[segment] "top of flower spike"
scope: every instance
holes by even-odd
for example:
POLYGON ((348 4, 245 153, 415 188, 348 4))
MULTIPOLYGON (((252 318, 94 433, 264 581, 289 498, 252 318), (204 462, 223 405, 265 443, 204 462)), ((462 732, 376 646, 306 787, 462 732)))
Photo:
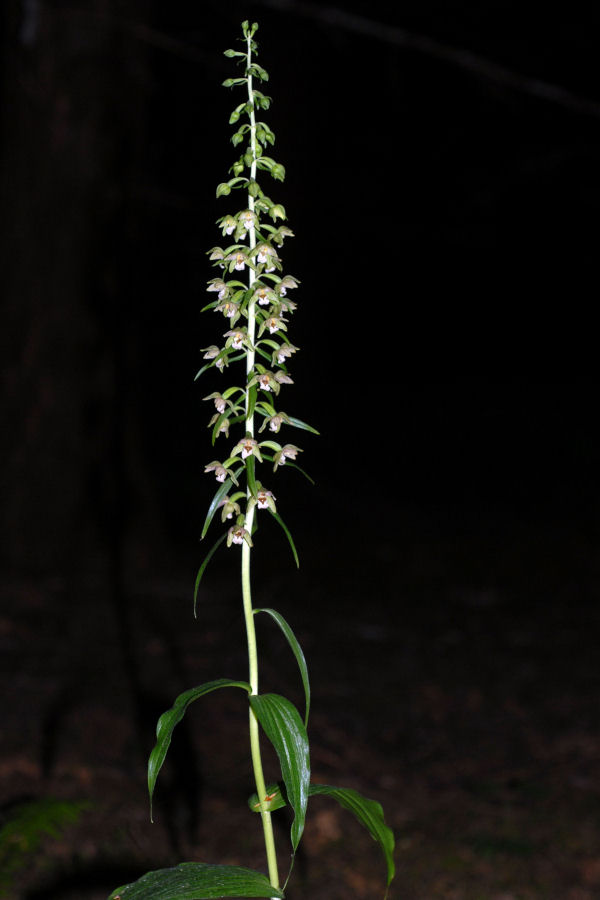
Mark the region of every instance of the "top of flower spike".
POLYGON ((287 462, 292 466, 302 448, 262 436, 266 428, 272 436, 290 427, 314 431, 310 426, 274 407, 269 399, 278 396, 281 388, 294 383, 285 366, 298 349, 287 337, 289 318, 296 309, 296 303, 285 296, 287 291, 298 287, 298 279, 284 273, 280 252, 286 238, 293 237, 293 232, 285 225, 286 209, 264 193, 258 179, 265 171, 277 181, 283 181, 286 169, 265 152, 275 141, 273 130, 256 116, 256 112, 269 106, 269 99, 254 87, 255 81, 268 81, 268 73, 252 58, 257 46, 253 38, 258 25, 245 22, 243 26, 246 51, 228 50, 225 55, 236 60, 243 69, 244 76, 225 80, 225 87, 245 86, 248 98, 235 107, 229 122, 237 127, 231 143, 245 149, 230 169, 231 178, 217 187, 217 196, 228 196, 241 189, 247 194, 239 212, 230 210, 216 222, 224 237, 232 242, 229 246, 215 247, 208 251, 211 262, 222 270, 219 276, 210 280, 207 289, 214 299, 204 307, 221 314, 227 321, 227 329, 223 332, 224 346, 205 347, 204 358, 208 361, 198 374, 209 368, 218 368, 222 374, 228 364, 245 358, 246 370, 244 384, 211 393, 204 399, 213 401, 213 414, 209 423, 213 444, 229 442, 229 427, 239 429, 222 461, 214 460, 205 467, 220 484, 203 529, 203 537, 217 509, 222 509, 222 521, 236 516, 236 523, 229 529, 227 544, 251 544, 250 535, 254 529, 253 510, 267 510, 278 517, 273 492, 259 482, 254 470, 264 461, 271 463, 274 472, 287 462), (246 490, 229 495, 230 487, 246 471, 246 490), (256 418, 262 420, 260 428, 254 424, 256 418), (241 500, 246 496, 246 512, 241 500))

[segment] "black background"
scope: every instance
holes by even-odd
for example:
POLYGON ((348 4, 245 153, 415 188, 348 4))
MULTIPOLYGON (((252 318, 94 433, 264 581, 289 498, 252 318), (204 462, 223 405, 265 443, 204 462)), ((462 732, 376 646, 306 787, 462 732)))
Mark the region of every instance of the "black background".
POLYGON ((272 197, 285 204, 296 238, 285 246, 284 264, 302 283, 289 337, 302 349, 291 368, 296 382, 280 405, 317 426, 322 438, 306 437, 303 464, 319 483, 313 497, 286 477, 275 489, 285 519, 332 535, 334 522, 350 515, 374 536, 404 512, 422 508, 522 519, 569 520, 588 537, 595 532, 598 501, 595 357, 593 336, 600 106, 594 52, 595 13, 570 7, 568 16, 511 3, 399 5, 348 3, 332 8, 314 3, 8 4, 5 8, 2 121, 5 434, 3 552, 8 569, 48 571, 99 565, 116 541, 134 566, 145 568, 179 550, 191 561, 212 485, 201 470, 214 455, 205 430, 210 383, 193 385, 201 348, 220 339, 220 322, 200 313, 206 281, 213 276, 205 251, 220 241, 215 218, 238 209, 237 197, 216 201, 214 191, 235 158, 227 119, 238 95, 219 86, 235 69, 221 51, 235 44, 243 17, 259 21, 260 62, 270 72, 268 120, 278 137, 273 155, 288 168, 286 182, 267 186, 272 197))

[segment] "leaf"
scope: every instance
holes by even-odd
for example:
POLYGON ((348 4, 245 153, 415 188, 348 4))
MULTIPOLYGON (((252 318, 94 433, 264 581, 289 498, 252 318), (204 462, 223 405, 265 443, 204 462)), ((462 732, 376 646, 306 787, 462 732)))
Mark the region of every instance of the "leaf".
MULTIPOLYGON (((287 469, 294 469, 298 471, 313 485, 315 484, 315 481, 309 476, 307 472, 295 463, 290 461, 286 459, 285 465, 287 469)), ((272 462, 275 461, 273 457, 263 453, 262 455, 264 460, 272 462)), ((262 441, 260 445, 262 449, 262 447, 268 444, 272 446, 274 442, 262 441)), ((277 445, 278 449, 281 450, 281 445, 277 445)))
POLYGON ((309 796, 321 795, 331 797, 337 800, 340 805, 354 814, 357 819, 369 832, 375 841, 379 843, 385 858, 387 866, 387 885, 389 886, 395 874, 395 867, 393 856, 395 842, 392 830, 385 824, 383 810, 380 804, 363 796, 353 789, 333 787, 328 785, 314 785, 309 786, 309 796))
MULTIPOLYGON (((205 537, 214 516, 221 502, 226 495, 232 484, 233 480, 230 476, 218 488, 209 506, 201 534, 201 540, 205 537)), ((237 485, 237 479, 244 467, 241 466, 232 474, 237 485)), ((233 457, 228 459, 225 464, 225 469, 233 463, 238 461, 237 457, 233 457)), ((214 547, 210 552, 211 556, 216 547, 214 547)))
POLYGON ((212 900, 212 898, 283 898, 284 894, 281 890, 272 886, 265 875, 253 870, 237 866, 215 865, 187 862, 172 868, 161 869, 149 872, 136 881, 119 888, 111 893, 108 900, 212 900))
POLYGON ((285 698, 276 694, 250 695, 250 704, 265 733, 277 752, 288 799, 295 814, 291 829, 291 838, 293 850, 297 848, 304 829, 310 774, 309 745, 305 727, 295 706, 285 698))
POLYGON ((251 688, 246 682, 219 679, 188 690, 178 696, 171 708, 160 716, 157 726, 157 742, 150 755, 148 763, 148 785, 151 809, 151 822, 152 820, 152 800, 156 781, 170 745, 173 731, 175 727, 182 719, 190 703, 202 696, 216 689, 224 687, 239 687, 249 692, 251 688))
POLYGON ((281 527, 285 533, 290 544, 295 561, 298 568, 299 568, 299 559, 295 545, 293 539, 289 530, 279 515, 279 514, 269 510, 269 511, 281 527))
POLYGON ((201 534, 201 538, 204 538, 212 521, 213 518, 223 499, 227 494, 232 484, 232 480, 229 476, 222 484, 220 484, 209 506, 201 534))
POLYGON ((276 621, 287 640, 297 661, 300 671, 305 694, 305 713, 304 724, 307 728, 310 706, 310 686, 307 667, 305 657, 301 647, 291 628, 285 619, 275 610, 268 608, 254 609, 254 614, 261 612, 267 613, 276 621))
POLYGON ((256 496, 258 490, 255 477, 255 459, 254 455, 250 455, 245 461, 247 482, 250 491, 252 495, 256 496))
POLYGON ((261 441, 260 446, 261 448, 266 447, 277 452, 282 451, 282 446, 277 442, 268 439, 261 441))
POLYGON ((256 403, 257 397, 257 390, 255 385, 248 388, 248 398, 246 418, 250 419, 253 414, 256 403))
MULTIPOLYGON (((220 414, 216 420, 212 430, 211 439, 211 443, 213 447, 216 441, 216 440, 220 433, 220 429, 222 424, 229 418, 230 414, 230 410, 226 410, 226 411, 220 414)), ((234 424, 233 419, 231 419, 230 424, 234 424)))
POLYGON ((196 611, 198 591, 202 577, 206 568, 212 557, 220 545, 227 537, 227 532, 224 532, 217 540, 206 556, 199 569, 196 578, 194 592, 194 615, 196 618, 196 611))
POLYGON ((300 429, 306 430, 315 434, 318 435, 320 434, 316 429, 299 419, 291 416, 288 419, 288 424, 289 424, 300 429))

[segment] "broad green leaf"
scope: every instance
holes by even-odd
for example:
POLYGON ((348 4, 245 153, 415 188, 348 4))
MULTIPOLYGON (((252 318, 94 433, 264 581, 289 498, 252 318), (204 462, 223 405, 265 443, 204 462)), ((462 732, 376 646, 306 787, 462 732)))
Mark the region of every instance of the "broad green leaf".
POLYGON ((353 789, 333 787, 328 785, 314 785, 309 786, 309 796, 321 795, 332 797, 344 808, 352 812, 357 819, 369 832, 374 840, 378 842, 384 855, 387 867, 387 885, 389 886, 395 874, 395 867, 393 856, 395 842, 392 830, 385 824, 383 810, 380 804, 363 796, 353 789))
POLYGON ((291 839, 294 852, 297 848, 304 829, 310 774, 309 747, 306 730, 297 709, 288 699, 276 694, 250 695, 250 704, 257 718, 276 751, 279 759, 288 800, 294 812, 294 818, 291 829, 291 839))
POLYGON ((284 894, 281 890, 272 886, 265 875, 253 870, 237 866, 215 865, 187 862, 172 868, 161 869, 149 872, 136 881, 118 888, 110 894, 108 900, 212 900, 212 898, 283 898, 284 894))
POLYGON ((298 663, 305 694, 305 713, 304 724, 307 728, 310 705, 310 686, 306 661, 301 646, 288 623, 276 610, 269 608, 254 609, 254 614, 261 612, 268 613, 276 622, 279 626, 287 640, 298 663))
POLYGON ((196 618, 196 609, 199 586, 205 570, 212 557, 220 545, 227 537, 227 532, 224 532, 213 545, 203 561, 198 571, 196 578, 194 592, 194 615, 196 618))
POLYGON ((286 535, 292 551, 297 566, 299 569, 299 559, 295 545, 293 539, 289 530, 279 515, 271 510, 269 510, 270 513, 275 519, 281 527, 286 535))
POLYGON ((152 800, 156 781, 170 745, 173 731, 175 727, 182 719, 190 703, 206 694, 223 687, 238 687, 250 692, 251 688, 246 682, 219 679, 188 690, 178 696, 172 707, 160 716, 157 726, 157 742, 150 755, 148 763, 148 785, 151 809, 151 821, 152 819, 152 800))
MULTIPOLYGON (((263 799, 263 803, 268 811, 273 811, 286 806, 287 804, 282 794, 281 786, 277 783, 271 784, 265 786, 266 795, 263 799)), ((257 793, 253 793, 248 800, 249 807, 254 812, 261 813, 261 805, 257 793)))

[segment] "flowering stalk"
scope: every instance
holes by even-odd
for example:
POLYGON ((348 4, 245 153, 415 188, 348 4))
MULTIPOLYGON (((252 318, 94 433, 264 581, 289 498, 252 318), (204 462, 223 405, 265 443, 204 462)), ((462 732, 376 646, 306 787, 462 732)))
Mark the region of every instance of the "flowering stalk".
POLYGON ((269 79, 266 71, 255 62, 257 24, 242 23, 245 51, 227 50, 225 55, 243 65, 243 76, 225 80, 225 87, 246 86, 246 98, 231 112, 230 125, 245 119, 231 138, 235 147, 246 142, 245 150, 231 168, 231 178, 217 187, 217 197, 228 197, 236 190, 244 190, 245 209, 217 220, 224 237, 233 237, 232 245, 210 249, 209 257, 220 273, 208 282, 208 292, 217 296, 205 306, 226 319, 223 346, 211 345, 203 349, 205 362, 196 377, 214 368, 222 375, 231 364, 244 360, 243 382, 206 395, 215 410, 209 422, 213 444, 227 442, 230 449, 204 467, 218 484, 202 529, 203 539, 218 512, 227 530, 217 539, 200 567, 195 584, 194 608, 206 566, 223 541, 232 549, 240 545, 242 601, 247 640, 249 676, 247 682, 221 678, 183 692, 158 720, 156 744, 148 761, 148 783, 151 805, 157 778, 169 748, 174 727, 181 720, 191 702, 218 688, 235 687, 248 693, 250 746, 256 791, 248 800, 249 809, 261 815, 269 876, 241 867, 189 863, 148 873, 136 882, 115 890, 108 900, 152 900, 159 895, 174 900, 207 900, 215 897, 282 898, 270 812, 288 804, 293 814, 290 837, 293 860, 303 832, 309 796, 328 796, 355 815, 380 845, 386 861, 388 886, 394 875, 392 831, 385 825, 381 805, 349 789, 311 783, 307 728, 310 705, 310 686, 304 654, 290 626, 277 610, 253 608, 251 585, 251 552, 261 516, 267 511, 283 529, 298 563, 294 541, 279 514, 274 493, 257 478, 258 467, 272 464, 269 480, 283 464, 302 471, 295 461, 302 448, 292 443, 278 443, 279 431, 290 427, 315 432, 312 427, 278 408, 281 388, 292 383, 286 363, 299 349, 290 342, 287 324, 297 305, 286 294, 299 285, 295 277, 283 274, 279 250, 292 232, 285 226, 286 210, 267 196, 257 181, 258 172, 268 172, 276 181, 284 181, 285 168, 264 152, 276 140, 271 128, 256 115, 270 106, 270 99, 254 86, 269 79), (304 691, 304 718, 290 701, 278 694, 260 694, 255 616, 266 612, 278 625, 296 659, 304 691), (280 761, 282 782, 266 784, 261 757, 259 726, 273 746, 280 761))
MULTIPOLYGON (((261 159, 276 178, 283 179, 284 169, 269 158, 262 156, 263 145, 274 140, 274 134, 261 123, 262 142, 258 140, 256 114, 257 100, 264 109, 268 106, 268 99, 254 89, 254 79, 267 80, 267 73, 253 61, 255 26, 250 27, 244 22, 244 36, 246 41, 245 74, 248 101, 234 111, 232 119, 236 120, 243 111, 249 120, 234 136, 234 142, 245 132, 249 138, 246 153, 233 168, 234 176, 229 184, 219 186, 218 195, 229 195, 229 189, 244 185, 247 190, 247 209, 236 216, 226 217, 220 221, 225 233, 234 233, 238 242, 247 236, 248 252, 246 256, 238 244, 223 251, 222 259, 218 247, 210 253, 217 264, 224 267, 227 260, 233 261, 234 270, 248 272, 247 290, 234 292, 237 303, 234 314, 238 311, 247 318, 246 332, 233 335, 232 350, 243 349, 246 359, 246 384, 244 392, 244 429, 245 433, 240 452, 245 457, 246 481, 246 509, 244 517, 238 515, 236 542, 241 538, 241 571, 242 595, 248 650, 250 694, 258 695, 259 686, 258 657, 251 589, 251 549, 256 507, 275 509, 272 493, 259 490, 255 478, 256 459, 263 459, 255 439, 255 415, 258 391, 267 394, 273 391, 275 381, 270 380, 269 373, 256 368, 257 306, 267 300, 269 313, 260 310, 260 333, 264 331, 263 323, 267 322, 271 335, 279 330, 282 299, 286 289, 278 276, 265 277, 279 267, 279 258, 267 237, 272 236, 280 245, 289 233, 267 225, 267 234, 259 216, 266 208, 274 221, 285 218, 284 210, 267 199, 257 184, 257 168, 261 159), (241 180, 242 165, 249 170, 247 180, 241 180), (257 251, 257 231, 261 245, 257 251), (256 197, 261 205, 257 210, 256 197)), ((250 706, 249 719, 251 755, 258 798, 265 797, 266 791, 260 748, 259 724, 254 710, 250 706)), ((271 815, 263 802, 260 806, 270 883, 276 888, 280 886, 271 815)), ((277 341, 267 343, 282 363, 286 357, 277 341)), ((219 294, 219 299, 239 286, 224 281, 219 294)), ((263 445, 279 454, 282 450, 266 440, 263 445)), ((214 307, 229 317, 230 308, 214 307)), ((229 79, 226 84, 240 83, 240 79, 229 79)), ((259 409, 264 410, 268 406, 265 399, 259 409)), ((227 51, 230 56, 239 56, 235 51, 227 51)), ((295 279, 288 279, 289 286, 295 285, 295 279)), ((236 455, 237 445, 230 455, 236 455)), ((267 417, 273 421, 276 415, 267 417)))

